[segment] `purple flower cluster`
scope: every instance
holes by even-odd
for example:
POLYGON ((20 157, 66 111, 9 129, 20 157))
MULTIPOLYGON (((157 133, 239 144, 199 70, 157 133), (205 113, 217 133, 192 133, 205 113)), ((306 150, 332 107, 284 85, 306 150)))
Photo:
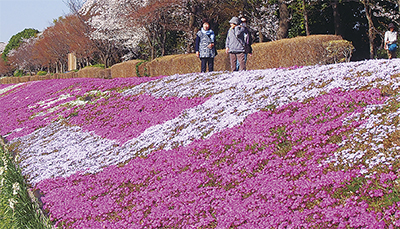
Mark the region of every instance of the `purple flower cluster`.
POLYGON ((11 85, 9 84, 0 84, 0 89, 3 89, 11 85))
POLYGON ((5 136, 9 140, 26 135, 41 127, 46 126, 54 120, 66 114, 71 114, 74 107, 63 106, 51 112, 51 108, 73 101, 80 97, 84 96, 89 92, 94 90, 103 92, 126 87, 131 87, 160 77, 154 78, 127 78, 107 80, 101 79, 84 79, 80 78, 74 79, 63 79, 29 82, 21 85, 3 94, 1 98, 0 114, 2 121, 0 124, 0 135, 5 136), (44 101, 52 105, 39 104, 44 101))
POLYGON ((287 67, 280 67, 277 69, 284 69, 293 70, 298 69, 303 67, 304 66, 293 65, 295 66, 287 67))
MULTIPOLYGON (((129 96, 123 96, 115 91, 108 99, 102 98, 93 103, 89 103, 82 107, 76 115, 71 117, 68 122, 71 124, 81 126, 84 131, 92 131, 98 135, 106 138, 116 140, 122 143, 137 137, 148 128, 174 118, 178 116, 183 110, 194 107, 207 100, 204 98, 191 98, 193 99, 172 97, 164 98, 155 98, 149 95, 129 96)), ((68 111, 70 113, 75 111, 68 111)))
MULTIPOLYGON (((39 182, 36 186, 44 195, 42 199, 53 221, 62 228, 158 228, 163 227, 186 228, 190 227, 203 228, 215 227, 220 228, 238 227, 242 228, 315 227, 329 228, 364 227, 384 228, 386 222, 400 227, 399 206, 395 200, 388 205, 383 213, 369 204, 372 199, 383 198, 393 190, 397 176, 390 171, 377 177, 363 178, 357 169, 344 170, 325 162, 339 147, 337 144, 347 137, 351 130, 361 125, 361 121, 349 120, 352 114, 363 111, 366 106, 372 104, 380 104, 384 102, 379 90, 361 91, 344 91, 336 89, 328 93, 304 102, 293 102, 273 110, 264 110, 250 115, 242 124, 218 133, 205 140, 196 140, 187 146, 174 149, 157 151, 145 157, 135 158, 123 165, 108 167, 96 174, 75 174, 69 177, 50 179, 39 182), (379 189, 384 184, 387 189, 379 189)), ((166 114, 158 110, 169 109, 167 105, 159 107, 160 101, 143 96, 143 102, 131 108, 137 112, 159 112, 159 117, 166 114)), ((90 110, 106 119, 112 112, 112 106, 110 114, 103 113, 101 106, 107 106, 107 101, 99 101, 90 110)), ((163 99, 163 102, 185 104, 187 100, 163 99)), ((116 129, 125 127, 127 120, 121 120, 121 124, 108 123, 116 129)), ((91 121, 77 117, 73 121, 88 126, 91 121)), ((94 126, 89 128, 102 132, 107 130, 94 126)), ((193 102, 198 104, 204 100, 200 99, 193 102)), ((120 105, 127 109, 131 104, 120 105)), ((188 108, 194 104, 181 105, 188 108)), ((130 135, 135 136, 136 132, 132 131, 130 135)), ((89 113, 82 117, 91 117, 89 113)), ((124 140, 121 134, 118 139, 124 140)))

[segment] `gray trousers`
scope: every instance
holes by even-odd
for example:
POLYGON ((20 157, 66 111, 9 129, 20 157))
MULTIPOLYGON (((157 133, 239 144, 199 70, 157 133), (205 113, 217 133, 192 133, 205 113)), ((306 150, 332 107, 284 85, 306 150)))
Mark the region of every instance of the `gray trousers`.
POLYGON ((231 69, 231 71, 235 71, 236 69, 236 63, 238 60, 239 64, 239 71, 246 70, 245 53, 229 53, 231 69))

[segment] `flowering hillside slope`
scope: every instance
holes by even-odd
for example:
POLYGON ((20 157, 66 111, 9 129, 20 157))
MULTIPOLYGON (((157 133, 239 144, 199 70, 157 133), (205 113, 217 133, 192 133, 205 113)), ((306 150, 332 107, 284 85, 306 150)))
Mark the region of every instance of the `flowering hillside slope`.
POLYGON ((164 227, 187 228, 219 228, 320 227, 327 228, 400 226, 399 142, 400 84, 400 60, 377 60, 287 69, 271 69, 230 73, 220 72, 201 74, 176 75, 168 77, 117 79, 110 80, 89 79, 48 80, 0 87, 0 135, 6 137, 12 150, 16 153, 24 175, 33 188, 42 191, 44 207, 53 222, 62 228, 153 228, 164 227))

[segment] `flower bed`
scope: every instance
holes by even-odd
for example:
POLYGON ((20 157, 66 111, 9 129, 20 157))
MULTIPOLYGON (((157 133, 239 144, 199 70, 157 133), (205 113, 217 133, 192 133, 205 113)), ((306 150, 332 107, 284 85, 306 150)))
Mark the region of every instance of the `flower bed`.
POLYGON ((397 153, 400 146, 397 115, 400 111, 399 86, 400 61, 374 60, 342 64, 283 69, 274 69, 229 73, 222 72, 141 79, 136 78, 115 80, 93 79, 52 80, 14 85, 1 89, 2 119, 7 121, 0 124, 0 133, 10 141, 11 148, 19 154, 22 171, 32 186, 42 192, 46 210, 57 225, 64 228, 94 228, 215 227, 219 228, 238 227, 248 228, 289 227, 383 227, 387 225, 400 226, 400 212, 397 153))

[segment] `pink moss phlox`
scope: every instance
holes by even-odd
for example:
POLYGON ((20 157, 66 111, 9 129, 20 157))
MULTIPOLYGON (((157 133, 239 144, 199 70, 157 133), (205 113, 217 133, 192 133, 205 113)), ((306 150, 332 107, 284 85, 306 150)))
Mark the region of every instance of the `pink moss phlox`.
POLYGON ((6 88, 10 86, 13 86, 13 84, 0 84, 0 90, 6 88))
POLYGON ((86 78, 66 79, 49 80, 25 83, 5 93, 0 99, 1 104, 0 109, 0 117, 2 121, 0 124, 0 135, 7 136, 8 141, 31 133, 37 129, 45 126, 61 116, 66 117, 74 113, 74 109, 61 108, 47 113, 47 111, 61 104, 75 100, 78 97, 83 96, 87 93, 94 90, 99 91, 105 91, 125 87, 129 87, 160 78, 160 77, 153 78, 133 78, 105 80, 106 79, 90 79, 86 78), (59 99, 60 96, 70 95, 71 96, 59 99), (44 105, 38 103, 46 101, 44 105), (47 106, 46 103, 51 103, 47 106))
POLYGON ((157 98, 147 95, 132 96, 126 97, 114 94, 109 98, 111 99, 98 101, 93 104, 87 104, 80 109, 78 114, 69 119, 70 124, 81 126, 85 131, 93 131, 98 135, 110 139, 117 140, 122 143, 137 137, 144 131, 151 126, 157 125, 174 118, 178 116, 183 110, 194 107, 206 101, 206 98, 194 98, 190 99, 184 98, 157 98))
MULTIPOLYGON (((345 126, 342 121, 355 112, 361 112, 366 105, 383 103, 383 100, 378 90, 364 91, 347 91, 335 90, 330 93, 315 98, 307 103, 292 103, 272 111, 261 111, 249 116, 241 125, 218 133, 205 140, 196 140, 188 146, 166 151, 157 151, 144 158, 134 158, 123 166, 111 166, 96 174, 76 174, 70 177, 45 180, 37 184, 36 188, 40 189, 45 195, 43 201, 53 218, 61 226, 70 221, 72 227, 84 227, 88 225, 97 225, 101 227, 143 228, 172 227, 182 228, 190 226, 227 228, 232 227, 251 228, 308 227, 333 227, 338 228, 371 226, 382 229, 382 216, 369 210, 367 202, 349 198, 343 204, 334 196, 360 174, 356 170, 341 171, 320 162, 332 155, 338 148, 337 144, 350 128, 356 128, 362 122, 348 122, 345 126)), ((390 173, 380 178, 383 182, 395 179, 395 175, 390 173)))

